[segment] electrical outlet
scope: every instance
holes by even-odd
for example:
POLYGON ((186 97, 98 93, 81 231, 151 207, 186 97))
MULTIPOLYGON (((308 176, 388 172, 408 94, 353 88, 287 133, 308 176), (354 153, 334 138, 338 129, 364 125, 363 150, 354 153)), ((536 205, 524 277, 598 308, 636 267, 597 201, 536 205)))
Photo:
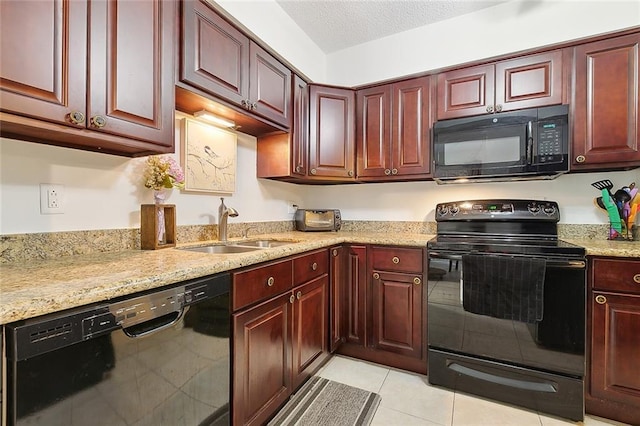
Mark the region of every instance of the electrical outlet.
POLYGON ((64 185, 56 184, 40 184, 40 206, 41 214, 60 214, 64 213, 64 185))
POLYGON ((294 214, 298 207, 299 206, 292 201, 287 201, 287 213, 290 214, 294 214))

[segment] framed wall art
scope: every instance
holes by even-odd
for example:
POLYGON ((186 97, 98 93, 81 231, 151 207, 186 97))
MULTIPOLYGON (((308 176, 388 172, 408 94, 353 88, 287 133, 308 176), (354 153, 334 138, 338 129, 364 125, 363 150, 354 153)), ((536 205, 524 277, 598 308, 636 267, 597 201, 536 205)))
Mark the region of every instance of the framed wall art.
POLYGON ((182 121, 181 138, 183 168, 185 176, 184 191, 219 193, 233 193, 236 187, 237 153, 237 134, 188 118, 184 118, 182 121))

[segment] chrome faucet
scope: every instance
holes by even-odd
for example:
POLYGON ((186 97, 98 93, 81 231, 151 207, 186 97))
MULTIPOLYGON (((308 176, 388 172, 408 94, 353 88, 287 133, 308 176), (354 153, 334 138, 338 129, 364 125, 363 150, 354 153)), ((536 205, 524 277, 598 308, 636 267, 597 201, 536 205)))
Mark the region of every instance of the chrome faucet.
POLYGON ((224 203, 224 198, 220 198, 221 200, 221 204, 218 211, 218 226, 218 236, 220 241, 227 241, 227 223, 228 217, 238 217, 238 212, 233 208, 227 207, 224 203))

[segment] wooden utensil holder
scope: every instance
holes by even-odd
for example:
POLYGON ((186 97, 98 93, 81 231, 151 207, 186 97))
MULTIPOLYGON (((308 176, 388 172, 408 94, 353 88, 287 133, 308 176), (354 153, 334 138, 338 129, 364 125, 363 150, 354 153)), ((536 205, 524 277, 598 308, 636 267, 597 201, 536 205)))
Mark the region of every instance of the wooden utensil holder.
POLYGON ((140 229, 141 243, 142 250, 154 250, 164 248, 175 247, 176 243, 176 212, 175 205, 163 204, 143 204, 141 207, 141 225, 140 229), (160 244, 157 237, 159 228, 158 217, 158 213, 159 209, 164 209, 165 233, 166 243, 160 244))

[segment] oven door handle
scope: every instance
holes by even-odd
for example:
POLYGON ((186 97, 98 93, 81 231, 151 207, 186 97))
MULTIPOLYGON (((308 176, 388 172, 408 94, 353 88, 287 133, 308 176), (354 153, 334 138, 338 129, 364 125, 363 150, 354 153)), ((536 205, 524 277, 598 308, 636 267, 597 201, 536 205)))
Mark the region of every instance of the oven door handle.
MULTIPOLYGON (((546 265, 550 267, 565 269, 586 269, 586 262, 582 260, 550 259, 546 259, 546 265)), ((458 261, 462 260, 462 255, 458 254, 440 253, 442 252, 429 251, 427 256, 431 259, 432 258, 458 261)))
POLYGON ((428 257, 431 258, 450 260, 454 260, 458 261, 462 260, 462 255, 456 254, 451 254, 432 251, 428 251, 428 257))

